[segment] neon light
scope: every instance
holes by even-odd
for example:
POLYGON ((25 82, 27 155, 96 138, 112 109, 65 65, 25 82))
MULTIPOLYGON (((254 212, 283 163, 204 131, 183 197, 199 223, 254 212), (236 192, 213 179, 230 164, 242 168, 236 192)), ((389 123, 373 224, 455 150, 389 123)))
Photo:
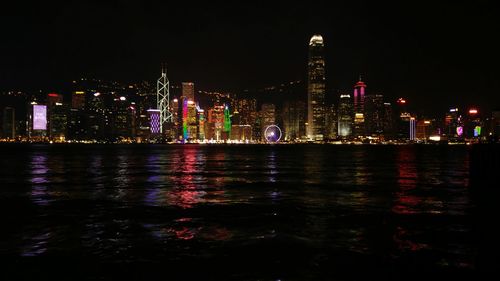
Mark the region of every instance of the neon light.
POLYGON ((478 110, 476 109, 470 109, 469 112, 469 114, 473 115, 478 113, 478 110))
POLYGON ((397 101, 397 103, 401 104, 405 104, 406 102, 406 100, 402 98, 399 98, 397 101))
POLYGON ((458 136, 462 136, 463 134, 463 128, 462 126, 458 126, 456 129, 457 134, 458 136))
POLYGON ((226 103, 226 106, 224 108, 224 132, 227 132, 230 136, 231 132, 231 116, 229 114, 229 108, 226 103))
POLYGON ((432 122, 427 120, 426 120, 425 119, 424 124, 430 124, 432 122))
POLYGON ((226 105, 224 109, 224 131, 229 133, 230 135, 231 127, 231 122, 229 110, 229 107, 226 105))
POLYGON ((183 138, 184 140, 188 139, 188 118, 188 100, 186 97, 183 101, 183 115, 182 119, 183 129, 183 138))
POLYGON ((80 95, 84 94, 86 92, 82 91, 76 91, 75 94, 80 95))
POLYGON ((458 112, 458 108, 453 108, 449 110, 451 111, 449 112, 458 112))
POLYGON ((47 128, 47 110, 45 105, 33 105, 33 130, 46 130, 47 128))
POLYGON ((49 93, 48 96, 51 97, 57 97, 60 96, 56 93, 49 93))
POLYGON ((477 137, 481 135, 481 128, 480 126, 476 126, 474 129, 474 137, 477 137))

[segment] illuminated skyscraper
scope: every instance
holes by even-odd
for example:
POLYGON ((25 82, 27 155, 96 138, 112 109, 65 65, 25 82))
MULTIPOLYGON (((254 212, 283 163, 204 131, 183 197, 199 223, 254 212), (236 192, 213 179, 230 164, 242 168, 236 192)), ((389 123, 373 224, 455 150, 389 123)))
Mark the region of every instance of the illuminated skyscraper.
POLYGON ((260 115, 261 115, 261 135, 262 141, 265 141, 265 135, 264 133, 267 127, 272 125, 276 125, 276 108, 274 104, 262 104, 260 115))
POLYGON ((186 97, 190 100, 194 101, 194 83, 190 82, 183 82, 182 85, 182 96, 186 97))
POLYGON ((383 95, 375 94, 377 95, 367 95, 365 99, 365 104, 366 106, 364 112, 365 124, 364 122, 366 134, 369 136, 381 136, 384 132, 385 108, 384 102, 383 95))
POLYGON ((364 108, 366 84, 362 80, 361 82, 361 76, 359 80, 356 84, 355 83, 353 96, 354 108, 354 134, 356 137, 365 135, 365 108, 364 108))
POLYGON ((310 39, 309 46, 308 77, 308 113, 307 138, 314 140, 323 140, 325 131, 325 63, 323 51, 324 47, 323 39, 321 35, 315 35, 310 39))
POLYGON ((160 110, 156 109, 148 109, 147 111, 149 116, 150 124, 150 132, 152 135, 156 135, 160 134, 160 110))
POLYGON ((415 117, 410 117, 409 124, 409 137, 410 141, 415 141, 416 137, 416 121, 415 117))
POLYGON ((353 102, 354 100, 354 109, 355 113, 364 113, 364 106, 365 94, 366 84, 362 81, 360 77, 358 82, 355 84, 354 89, 353 102))
POLYGON ((30 109, 28 113, 28 133, 29 137, 45 137, 47 129, 47 105, 40 105, 33 101, 30 105, 30 109))
POLYGON ((230 110, 228 104, 226 104, 224 108, 224 127, 223 131, 226 135, 226 138, 229 138, 231 134, 231 119, 230 110))
POLYGON ((222 135, 224 122, 224 105, 214 104, 214 106, 208 110, 208 116, 205 128, 206 128, 205 133, 205 138, 210 140, 219 141, 222 139, 222 135))
POLYGON ((47 110, 48 118, 47 117, 48 124, 48 136, 52 139, 63 140, 66 136, 68 109, 63 104, 63 98, 62 94, 53 93, 49 93, 47 97, 47 110))
POLYGON ((194 97, 194 83, 190 82, 182 82, 182 98, 181 96, 182 103, 182 135, 184 140, 193 140, 198 137, 196 117, 196 107, 194 97))
POLYGON ((204 139, 205 141, 205 126, 206 118, 204 109, 199 108, 199 106, 196 107, 197 114, 198 132, 198 139, 203 141, 204 139))
POLYGON ((338 136, 342 138, 347 138, 352 136, 353 116, 353 108, 351 98, 349 94, 342 94, 340 98, 338 109, 338 136))
POLYGON ((305 128, 306 106, 303 101, 288 101, 284 103, 282 114, 283 122, 284 135, 283 139, 287 141, 294 141, 299 139, 305 136, 305 128))
POLYGON ((326 139, 333 140, 331 139, 336 139, 338 132, 337 125, 338 121, 337 112, 335 105, 331 104, 326 107, 326 116, 325 135, 326 139))

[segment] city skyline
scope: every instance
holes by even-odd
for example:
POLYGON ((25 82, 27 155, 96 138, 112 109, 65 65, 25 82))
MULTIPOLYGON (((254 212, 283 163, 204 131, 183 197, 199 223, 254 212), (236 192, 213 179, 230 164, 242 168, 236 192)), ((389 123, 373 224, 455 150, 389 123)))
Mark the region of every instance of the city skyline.
POLYGON ((271 1, 81 1, 58 1, 6 1, 0 10, 0 182, 0 197, 4 226, 0 242, 6 280, 294 280, 483 280, 499 271, 497 263, 499 232, 493 222, 499 212, 497 173, 500 169, 500 98, 497 88, 500 43, 495 38, 500 30, 500 18, 494 1, 371 1, 367 0, 271 1))
POLYGON ((433 112, 444 107, 471 104, 490 111, 499 104, 499 96, 494 94, 494 81, 498 71, 495 67, 495 57, 490 56, 496 45, 483 37, 496 29, 496 20, 488 9, 491 3, 485 0, 472 8, 463 3, 451 5, 439 3, 429 7, 424 4, 410 5, 379 3, 375 4, 361 1, 356 3, 337 3, 330 10, 324 1, 314 6, 303 4, 293 6, 282 3, 266 4, 258 2, 238 8, 216 3, 212 5, 176 5, 165 7, 169 12, 162 15, 159 8, 151 4, 126 4, 120 5, 89 3, 37 4, 26 7, 15 4, 5 9, 2 21, 7 39, 0 49, 5 58, 0 68, 2 79, 0 89, 56 89, 61 82, 83 76, 122 81, 150 80, 155 77, 159 62, 167 62, 171 81, 194 81, 203 89, 215 89, 223 91, 240 91, 246 88, 257 88, 297 80, 306 81, 307 47, 302 43, 318 32, 324 37, 327 81, 327 94, 337 91, 350 90, 352 82, 361 74, 372 90, 394 98, 402 96, 433 112), (164 35, 154 35, 160 30, 164 35))

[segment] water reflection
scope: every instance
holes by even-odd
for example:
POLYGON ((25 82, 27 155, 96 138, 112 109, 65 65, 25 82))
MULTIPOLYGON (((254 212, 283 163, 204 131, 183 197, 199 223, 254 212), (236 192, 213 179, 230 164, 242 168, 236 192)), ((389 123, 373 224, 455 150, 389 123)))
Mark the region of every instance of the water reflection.
POLYGON ((202 155, 198 155, 199 151, 197 147, 188 147, 182 150, 179 150, 176 160, 172 162, 172 167, 175 171, 170 178, 170 183, 172 184, 172 188, 166 192, 166 196, 167 204, 177 206, 183 208, 190 208, 195 204, 202 202, 203 198, 206 193, 204 190, 205 188, 205 180, 202 173, 205 159, 202 155))
POLYGON ((41 255, 47 252, 48 247, 48 243, 53 234, 49 230, 45 229, 40 233, 38 233, 31 237, 24 237, 24 243, 21 249, 21 256, 29 256, 29 257, 41 255))
POLYGON ((369 157, 368 153, 367 155, 367 150, 364 146, 361 149, 354 151, 352 156, 354 161, 354 168, 353 175, 350 175, 347 177, 353 179, 355 184, 358 185, 365 185, 370 184, 371 180, 370 178, 371 174, 368 170, 369 164, 368 166, 367 160, 369 157))
POLYGON ((401 147, 397 152, 396 166, 398 171, 398 175, 397 179, 399 190, 395 194, 395 203, 392 211, 398 214, 415 214, 421 201, 420 198, 412 194, 412 193, 416 187, 417 181, 417 172, 415 155, 415 151, 410 147, 401 147))
MULTIPOLYGON (((269 268, 279 265, 288 270, 290 276, 304 276, 304 280, 328 279, 346 264, 355 265, 345 269, 346 277, 356 271, 370 272, 375 266, 391 272, 393 266, 411 261, 415 268, 454 267, 473 268, 475 248, 472 232, 474 219, 467 191, 467 170, 464 166, 464 151, 447 150, 441 154, 431 147, 395 146, 244 146, 175 146, 87 146, 71 154, 62 154, 54 150, 19 151, 25 154, 22 173, 24 186, 8 192, 19 191, 18 200, 10 203, 2 189, 0 198, 9 211, 12 206, 22 211, 18 217, 8 220, 7 236, 1 247, 13 245, 8 252, 24 256, 46 256, 83 255, 102 263, 129 262, 131 270, 143 270, 139 264, 143 261, 160 261, 147 267, 156 272, 163 272, 163 265, 172 262, 189 266, 210 268, 228 264, 245 280, 270 279, 269 268), (291 251, 301 252, 299 256, 290 255, 291 251), (57 195, 68 194, 62 201, 57 195), (260 255, 258 260, 252 259, 253 254, 260 255), (317 270, 318 276, 307 275, 317 270), (330 269, 332 264, 338 264, 335 270, 330 269)), ((20 179, 5 173, 7 183, 20 179)), ((96 280, 103 276, 96 270, 96 280)))
POLYGON ((48 174, 49 170, 47 166, 47 156, 45 152, 41 152, 33 155, 31 159, 31 176, 30 181, 32 185, 31 192, 31 200, 36 204, 42 206, 47 206, 50 201, 49 191, 48 190, 49 186, 48 174))
POLYGON ((276 182, 276 177, 278 173, 277 169, 276 160, 276 151, 272 149, 271 149, 267 158, 267 163, 266 168, 267 166, 269 176, 268 181, 272 183, 276 182))

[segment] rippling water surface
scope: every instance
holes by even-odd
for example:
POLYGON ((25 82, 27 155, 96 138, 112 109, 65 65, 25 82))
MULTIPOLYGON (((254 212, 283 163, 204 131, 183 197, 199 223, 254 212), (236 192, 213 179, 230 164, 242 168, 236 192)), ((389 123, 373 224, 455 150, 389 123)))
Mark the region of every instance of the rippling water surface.
POLYGON ((111 280, 116 279, 155 280, 329 280, 417 279, 424 276, 463 277, 475 272, 477 251, 474 227, 474 204, 470 197, 468 152, 465 146, 346 146, 314 145, 252 146, 97 145, 67 146, 45 145, 0 146, 0 207, 2 223, 0 250, 8 279, 48 277, 55 279, 111 280))

